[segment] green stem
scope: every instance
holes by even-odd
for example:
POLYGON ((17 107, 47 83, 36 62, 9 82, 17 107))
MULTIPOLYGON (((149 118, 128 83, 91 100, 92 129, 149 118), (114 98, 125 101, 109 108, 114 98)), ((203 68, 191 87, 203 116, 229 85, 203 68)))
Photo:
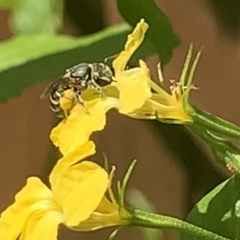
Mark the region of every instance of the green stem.
POLYGON ((193 107, 195 111, 195 112, 193 115, 194 124, 204 128, 205 130, 209 130, 216 133, 221 134, 225 136, 240 139, 240 128, 236 125, 221 118, 213 115, 196 107, 193 107))
POLYGON ((132 216, 130 220, 130 225, 135 226, 145 227, 159 229, 174 229, 182 231, 192 235, 193 236, 198 237, 202 239, 209 240, 231 240, 229 239, 221 236, 202 228, 179 219, 172 217, 151 213, 136 209, 131 210, 131 212, 132 216))

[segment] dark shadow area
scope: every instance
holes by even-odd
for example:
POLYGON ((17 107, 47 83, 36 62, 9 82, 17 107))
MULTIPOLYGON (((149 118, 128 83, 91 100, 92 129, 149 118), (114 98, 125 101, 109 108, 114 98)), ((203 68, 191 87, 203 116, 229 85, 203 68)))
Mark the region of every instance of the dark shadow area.
POLYGON ((240 1, 238 0, 224 1, 226 0, 211 0, 206 2, 215 16, 215 20, 216 18, 218 28, 223 35, 233 40, 239 40, 240 32, 240 1))
POLYGON ((65 0, 65 14, 66 16, 69 20, 76 28, 78 33, 81 33, 82 35, 87 34, 93 33, 100 30, 104 28, 103 11, 103 9, 102 2, 98 0, 90 0, 86 1, 82 0, 81 1, 71 0, 65 0))
POLYGON ((186 209, 191 209, 196 203, 198 196, 202 196, 212 188, 221 182, 226 178, 215 169, 211 163, 211 161, 201 148, 196 142, 193 136, 185 127, 180 125, 164 124, 160 122, 156 121, 152 121, 151 126, 156 134, 157 137, 162 139, 167 148, 175 155, 178 162, 184 169, 186 173, 188 181, 186 197, 186 209))

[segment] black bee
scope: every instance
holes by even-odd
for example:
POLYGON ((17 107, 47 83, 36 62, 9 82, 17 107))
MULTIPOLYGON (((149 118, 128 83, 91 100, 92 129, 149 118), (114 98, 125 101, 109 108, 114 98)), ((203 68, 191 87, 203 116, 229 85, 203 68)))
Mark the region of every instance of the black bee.
POLYGON ((81 97, 81 92, 85 90, 90 87, 96 90, 100 94, 103 96, 102 86, 103 87, 110 84, 113 80, 113 73, 111 69, 106 64, 102 63, 81 63, 68 69, 67 68, 65 75, 50 83, 48 87, 46 88, 41 96, 42 99, 48 97, 49 97, 50 101, 50 107, 53 112, 60 118, 64 118, 66 114, 60 106, 60 99, 63 95, 65 91, 70 89, 73 93, 74 97, 73 101, 80 104, 84 107, 83 101, 81 97))

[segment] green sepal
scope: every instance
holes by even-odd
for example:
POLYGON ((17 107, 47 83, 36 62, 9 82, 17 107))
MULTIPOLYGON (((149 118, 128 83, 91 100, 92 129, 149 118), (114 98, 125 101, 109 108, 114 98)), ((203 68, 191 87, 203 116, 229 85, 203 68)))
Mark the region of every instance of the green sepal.
POLYGON ((238 139, 240 139, 240 127, 230 122, 205 111, 198 108, 199 107, 194 106, 193 108, 195 111, 193 115, 192 115, 194 122, 194 124, 201 128, 208 130, 226 137, 230 137, 238 139))

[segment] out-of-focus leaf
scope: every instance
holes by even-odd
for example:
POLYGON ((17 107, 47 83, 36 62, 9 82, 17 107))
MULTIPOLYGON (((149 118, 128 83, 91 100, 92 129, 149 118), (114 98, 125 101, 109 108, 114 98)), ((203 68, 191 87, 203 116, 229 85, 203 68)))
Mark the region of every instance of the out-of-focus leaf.
MULTIPOLYGON (((135 208, 136 208, 150 212, 157 212, 156 209, 147 197, 141 192, 137 189, 130 189, 128 192, 127 199, 131 206, 135 208)), ((141 228, 144 238, 144 240, 159 240, 163 239, 162 231, 158 229, 155 229, 141 228)))
MULTIPOLYGON (((221 235, 230 239, 240 239, 240 190, 240 180, 238 176, 234 176, 219 185, 201 199, 193 209, 188 216, 187 221, 221 235)), ((201 240, 198 238, 191 236, 186 233, 182 233, 180 240, 201 240)))
POLYGON ((40 34, 38 33, 47 34, 54 34, 60 28, 62 21, 63 4, 63 0, 43 0, 39 1, 27 0, 15 0, 15 4, 16 3, 12 12, 11 20, 11 24, 13 32, 17 33, 26 34, 40 34))
MULTIPOLYGON (((76 39, 71 37, 63 36, 38 35, 36 36, 21 36, 11 39, 13 40, 2 42, 0 46, 0 102, 4 102, 10 97, 18 95, 26 88, 45 79, 54 78, 60 74, 64 73, 65 69, 80 62, 88 62, 103 61, 105 57, 109 57, 118 53, 123 49, 128 34, 131 30, 131 27, 127 24, 122 24, 106 29, 98 33, 76 39)), ((149 41, 145 41, 144 43, 138 51, 136 57, 144 57, 157 52, 153 46, 149 41)))
POLYGON ((14 7, 16 2, 16 0, 0 0, 0 9, 9 9, 14 7))
POLYGON ((157 49, 162 64, 166 64, 171 58, 173 53, 173 49, 181 42, 175 33, 166 15, 157 6, 153 0, 117 0, 118 6, 119 11, 126 21, 128 21, 133 27, 143 17, 150 26, 149 31, 148 29, 147 35, 155 45, 157 49))

